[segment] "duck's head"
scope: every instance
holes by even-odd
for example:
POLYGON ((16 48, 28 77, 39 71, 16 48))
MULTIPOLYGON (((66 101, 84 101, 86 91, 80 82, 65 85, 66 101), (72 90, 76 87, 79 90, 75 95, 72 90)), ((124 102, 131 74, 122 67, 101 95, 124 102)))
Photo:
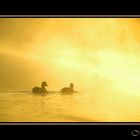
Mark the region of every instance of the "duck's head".
POLYGON ((43 86, 47 86, 49 85, 45 82, 47 81, 43 81, 41 85, 43 86))

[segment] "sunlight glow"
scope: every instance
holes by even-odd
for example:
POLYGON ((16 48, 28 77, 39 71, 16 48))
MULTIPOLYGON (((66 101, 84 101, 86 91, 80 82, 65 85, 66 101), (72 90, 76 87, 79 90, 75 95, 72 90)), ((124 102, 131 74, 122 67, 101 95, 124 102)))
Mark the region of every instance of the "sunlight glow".
MULTIPOLYGON (((140 104, 140 48, 140 38, 139 40, 140 32, 140 19, 108 18, 61 18, 21 19, 0 19, 0 75, 1 79, 0 84, 0 89, 31 89, 35 84, 40 86, 41 80, 46 80, 49 86, 48 90, 59 90, 64 87, 69 85, 69 83, 73 82, 76 89, 82 93, 83 99, 79 99, 80 108, 84 109, 84 115, 86 114, 88 118, 92 118, 94 116, 98 116, 99 119, 112 120, 132 120, 133 116, 128 114, 134 113, 140 115, 140 110, 136 108, 135 103, 140 104), (124 113, 120 111, 124 108, 124 113), (86 98, 90 100, 85 101, 86 98)), ((138 117, 134 117, 134 120, 140 120, 138 117)), ((76 112, 74 109, 73 114, 76 112)))

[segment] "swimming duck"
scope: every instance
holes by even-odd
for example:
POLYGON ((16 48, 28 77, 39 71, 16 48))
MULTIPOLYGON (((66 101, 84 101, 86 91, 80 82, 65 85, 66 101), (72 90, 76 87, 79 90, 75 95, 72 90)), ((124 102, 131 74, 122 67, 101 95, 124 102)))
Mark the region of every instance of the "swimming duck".
POLYGON ((41 87, 35 87, 32 89, 33 93, 47 93, 47 91, 45 87, 46 86, 48 86, 46 82, 44 80, 41 85, 41 87))
POLYGON ((69 87, 65 87, 62 89, 61 90, 62 93, 73 93, 75 91, 73 90, 74 86, 72 82, 69 87))

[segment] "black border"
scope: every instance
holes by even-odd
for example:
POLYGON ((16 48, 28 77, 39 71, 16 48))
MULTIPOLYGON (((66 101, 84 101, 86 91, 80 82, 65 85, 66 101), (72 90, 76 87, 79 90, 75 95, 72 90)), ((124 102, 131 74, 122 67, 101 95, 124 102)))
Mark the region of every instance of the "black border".
POLYGON ((65 139, 77 139, 75 138, 82 139, 80 138, 86 139, 91 138, 89 139, 100 138, 121 138, 119 139, 130 137, 140 137, 140 128, 139 126, 131 125, 93 125, 60 125, 54 124, 56 125, 0 125, 1 138, 3 135, 5 139, 10 136, 10 137, 23 138, 31 137, 33 140, 33 138, 37 138, 42 139, 43 137, 46 139, 48 139, 48 137, 52 139, 55 138, 60 139, 64 138, 65 139))
POLYGON ((35 1, 29 1, 23 0, 25 1, 1 1, 0 4, 0 14, 3 15, 138 15, 140 14, 140 10, 138 1, 114 1, 105 1, 101 0, 93 1, 89 0, 83 1, 65 1, 61 0, 57 1, 52 0, 50 1, 41 1, 43 0, 35 1))

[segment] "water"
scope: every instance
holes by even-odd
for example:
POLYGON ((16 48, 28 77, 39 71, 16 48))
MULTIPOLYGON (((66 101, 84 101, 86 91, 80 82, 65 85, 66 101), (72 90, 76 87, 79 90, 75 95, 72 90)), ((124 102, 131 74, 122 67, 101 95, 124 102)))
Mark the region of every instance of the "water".
POLYGON ((140 120, 140 107, 139 109, 140 101, 140 96, 135 97, 133 96, 119 95, 119 94, 111 96, 111 94, 107 96, 107 94, 103 93, 101 98, 100 94, 95 96, 93 95, 95 94, 76 93, 72 95, 63 95, 58 92, 51 93, 47 94, 33 94, 32 92, 28 91, 0 91, 0 122, 139 122, 140 120))
POLYGON ((95 121, 95 120, 87 116, 88 110, 83 108, 85 107, 80 103, 83 99, 82 103, 86 102, 86 100, 81 93, 76 93, 73 95, 63 95, 58 92, 39 95, 41 94, 34 94, 29 91, 1 91, 0 94, 0 122, 76 122, 80 121, 84 122, 95 121))

